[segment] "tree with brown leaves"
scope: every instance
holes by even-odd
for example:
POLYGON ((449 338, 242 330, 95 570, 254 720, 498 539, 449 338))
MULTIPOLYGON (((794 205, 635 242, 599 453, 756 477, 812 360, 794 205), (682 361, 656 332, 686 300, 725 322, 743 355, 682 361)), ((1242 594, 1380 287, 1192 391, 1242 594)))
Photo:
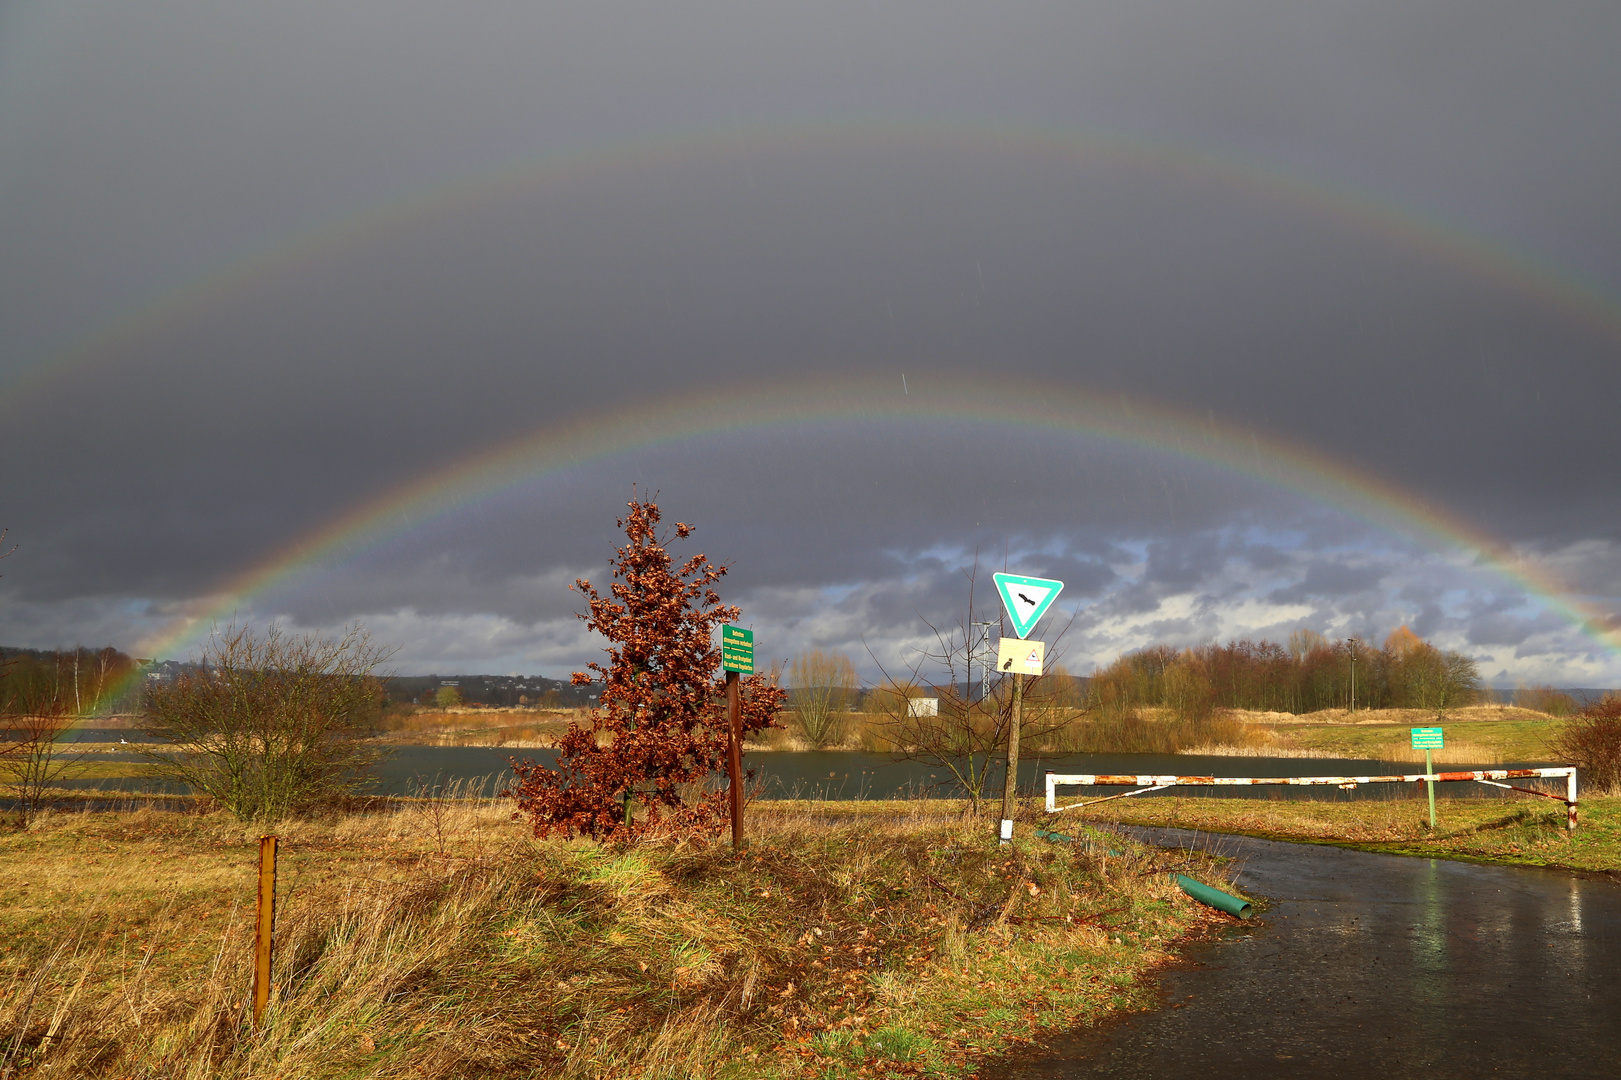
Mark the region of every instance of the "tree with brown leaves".
MULTIPOLYGON (((700 833, 718 833, 727 820, 727 791, 711 782, 725 768, 729 731, 716 630, 739 617, 739 608, 723 604, 713 585, 728 571, 699 552, 677 567, 665 545, 691 537, 693 526, 677 522, 672 535, 659 533, 660 512, 655 502, 632 499, 628 516, 616 521, 628 540, 615 554, 612 586, 605 596, 583 578, 574 585, 588 600, 587 628, 608 638, 608 661, 572 675, 574 685, 599 685, 599 703, 587 725, 574 723, 560 740, 556 769, 526 761, 512 763, 519 782, 509 791, 539 837, 557 832, 626 841, 661 823, 700 833)), ((744 734, 770 727, 784 695, 772 679, 757 674, 742 680, 742 727, 744 734)))

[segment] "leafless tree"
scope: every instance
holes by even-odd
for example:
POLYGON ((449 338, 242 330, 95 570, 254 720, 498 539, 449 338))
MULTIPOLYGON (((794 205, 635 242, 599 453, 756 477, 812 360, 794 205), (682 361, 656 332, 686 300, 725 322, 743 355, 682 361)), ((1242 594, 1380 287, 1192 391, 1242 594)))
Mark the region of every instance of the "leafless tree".
MULTIPOLYGON (((973 665, 981 660, 974 648, 974 590, 978 563, 964 572, 968 586, 967 608, 956 626, 938 626, 919 615, 934 641, 933 646, 918 651, 904 670, 891 671, 868 649, 882 676, 881 686, 869 696, 869 710, 878 713, 877 724, 896 759, 918 761, 949 774, 969 799, 974 813, 979 814, 991 777, 1000 773, 1013 717, 1012 679, 994 676, 983 699, 976 700, 970 680, 973 665), (919 709, 911 701, 925 691, 939 702, 934 711, 919 709)), ((1036 744, 1054 735, 1074 719, 1075 711, 1066 700, 1070 680, 1042 676, 1025 678, 1022 707, 1021 738, 1036 744)), ((1058 671, 1062 637, 1070 624, 1064 623, 1048 642, 1046 670, 1058 671)))
POLYGON ((814 650, 794 658, 789 671, 789 700, 797 715, 800 729, 806 740, 816 749, 842 741, 844 730, 843 717, 859 685, 854 667, 847 655, 814 650))
POLYGON ((17 804, 24 826, 49 804, 53 790, 82 770, 87 755, 68 738, 76 718, 71 704, 76 695, 76 681, 67 659, 60 654, 44 659, 32 657, 8 660, 3 667, 5 677, 0 686, 0 781, 17 804))
POLYGON ((382 679, 376 672, 393 651, 373 643, 364 628, 352 626, 339 637, 287 635, 274 625, 262 636, 235 624, 212 633, 194 664, 170 683, 153 688, 147 696, 145 730, 152 742, 139 751, 165 774, 216 800, 241 819, 274 819, 360 788, 369 781, 365 771, 381 754, 358 739, 368 731, 384 699, 382 679))
MULTIPOLYGON (((77 692, 77 686, 67 691, 62 685, 61 657, 51 664, 32 658, 20 666, 14 657, 0 660, 0 783, 16 802, 25 828, 47 803, 52 790, 82 766, 84 756, 64 740, 74 720, 67 706, 68 696, 77 692)), ((7 530, 0 529, 0 548, 4 547, 7 530)), ((0 551, 0 559, 10 556, 14 547, 0 551)))

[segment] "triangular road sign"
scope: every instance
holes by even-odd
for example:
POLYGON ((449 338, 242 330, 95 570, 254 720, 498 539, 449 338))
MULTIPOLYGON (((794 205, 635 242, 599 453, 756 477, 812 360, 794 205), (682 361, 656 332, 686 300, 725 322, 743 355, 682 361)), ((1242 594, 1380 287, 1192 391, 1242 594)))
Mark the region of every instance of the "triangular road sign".
POLYGON ((1064 583, 1058 580, 1037 578, 997 572, 993 574, 993 580, 1000 594, 1011 621, 1015 635, 1021 639, 1026 638, 1057 598, 1064 587, 1064 583))

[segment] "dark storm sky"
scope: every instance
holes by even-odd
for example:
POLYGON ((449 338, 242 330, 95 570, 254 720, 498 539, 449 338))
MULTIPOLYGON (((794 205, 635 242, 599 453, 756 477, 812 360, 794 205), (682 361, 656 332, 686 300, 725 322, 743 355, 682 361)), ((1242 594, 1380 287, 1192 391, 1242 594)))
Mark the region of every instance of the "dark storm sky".
POLYGON ((1067 663, 1083 671, 1127 648, 1313 629, 1380 639, 1401 622, 1476 657, 1492 681, 1621 683, 1621 660, 1563 613, 1462 550, 1200 462, 1137 445, 963 421, 844 420, 736 435, 747 469, 722 482, 714 439, 697 438, 578 463, 376 544, 362 544, 252 596, 222 596, 227 583, 368 500, 508 438, 694 390, 744 383, 967 380, 992 388, 1059 386, 1152 401, 1309 448, 1473 523, 1601 616, 1621 612, 1621 502, 1614 477, 1621 387, 1620 10, 1605 4, 1156 3, 1011 5, 21 4, 0 11, 0 518, 18 550, 0 566, 0 645, 91 644, 184 652, 183 620, 223 610, 315 628, 360 619, 397 646, 400 670, 565 672, 591 657, 566 581, 602 571, 631 484, 658 490, 670 516, 698 522, 703 550, 734 565, 728 588, 774 656, 817 645, 901 662, 929 619, 957 618, 971 561, 1066 579, 1067 663), (1040 483, 1003 480, 1010 460, 1040 462, 1040 483))

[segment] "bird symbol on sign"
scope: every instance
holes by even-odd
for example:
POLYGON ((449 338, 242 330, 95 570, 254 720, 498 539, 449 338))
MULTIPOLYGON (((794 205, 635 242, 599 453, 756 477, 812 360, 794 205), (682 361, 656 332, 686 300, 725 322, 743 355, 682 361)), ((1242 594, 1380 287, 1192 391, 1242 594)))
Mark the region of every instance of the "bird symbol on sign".
POLYGON ((1017 594, 1020 600, 1033 607, 1036 605, 1036 602, 1021 592, 1017 594))

